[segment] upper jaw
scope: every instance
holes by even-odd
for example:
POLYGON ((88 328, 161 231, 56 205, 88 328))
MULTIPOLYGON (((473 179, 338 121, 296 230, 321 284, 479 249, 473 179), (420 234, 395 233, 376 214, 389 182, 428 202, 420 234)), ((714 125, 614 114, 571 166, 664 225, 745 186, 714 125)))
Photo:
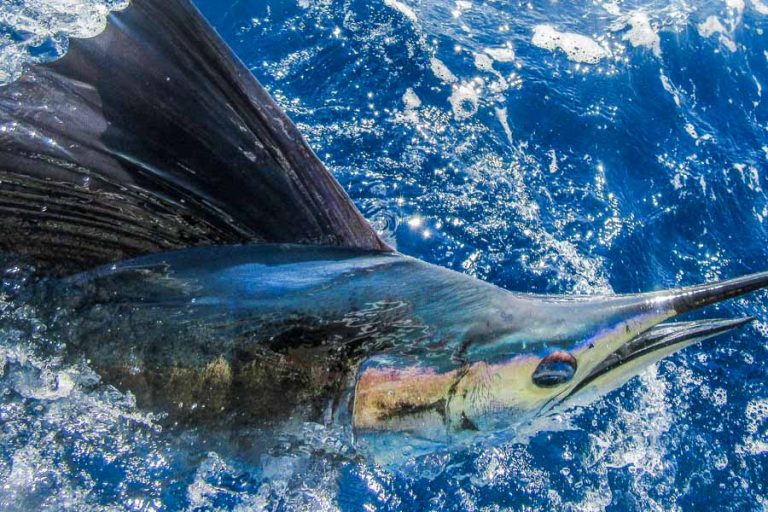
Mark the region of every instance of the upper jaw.
POLYGON ((668 299, 678 315, 685 313, 732 298, 737 297, 768 287, 768 271, 723 281, 684 288, 672 293, 668 299))

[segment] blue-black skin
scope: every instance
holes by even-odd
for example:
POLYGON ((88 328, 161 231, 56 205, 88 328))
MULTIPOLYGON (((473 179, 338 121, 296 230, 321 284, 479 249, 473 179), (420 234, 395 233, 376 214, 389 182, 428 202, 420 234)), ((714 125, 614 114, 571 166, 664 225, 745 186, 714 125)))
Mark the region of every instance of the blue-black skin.
MULTIPOLYGON (((263 244, 192 249, 145 257, 63 279, 45 300, 56 305, 59 332, 64 334, 71 357, 86 358, 106 383, 135 394, 140 407, 166 414, 167 424, 216 431, 262 444, 279 441, 288 424, 315 422, 353 431, 361 443, 369 433, 378 437, 374 447, 409 454, 444 445, 499 434, 514 435, 516 429, 568 402, 601 372, 601 391, 612 389, 643 368, 627 364, 630 374, 612 371, 643 349, 660 347, 659 340, 671 339, 665 331, 649 342, 638 336, 679 312, 765 285, 766 275, 752 276, 729 284, 642 295, 568 298, 515 294, 479 280, 396 253, 290 245, 263 244), (394 401, 363 402, 359 397, 374 388, 360 389, 361 375, 379 375, 376 370, 404 375, 394 401), (546 356, 564 352, 574 364, 562 385, 534 381, 546 356), (430 395, 425 382, 444 390, 430 395), (415 451, 403 452, 403 447, 422 446, 415 451)), ((709 331, 687 335, 688 323, 685 329, 671 330, 683 341, 650 362, 708 335, 709 331)), ((553 364, 562 371, 561 358, 553 364)))
POLYGON ((170 406, 174 419, 192 423, 230 417, 231 411, 251 422, 280 422, 302 410, 307 420, 320 420, 330 403, 352 387, 359 364, 375 356, 388 356, 402 365, 427 366, 448 372, 481 353, 509 357, 511 346, 492 348, 502 336, 514 336, 517 319, 531 319, 540 314, 535 303, 484 282, 395 253, 289 245, 254 245, 194 249, 146 257, 71 277, 58 285, 51 303, 66 304, 73 315, 66 316, 72 355, 85 355, 102 375, 116 376, 125 389, 137 392, 140 404, 170 406), (192 396, 188 383, 175 389, 168 381, 182 379, 182 369, 194 369, 187 379, 197 379, 222 357, 234 371, 255 362, 261 370, 249 367, 251 383, 236 382, 251 398, 223 390, 217 395, 201 389, 199 397, 192 396), (279 382, 272 397, 266 392, 279 382), (157 374, 154 379, 143 375, 146 371, 157 374), (203 407, 207 399, 218 402, 203 407), (297 388, 314 388, 305 393, 297 388))

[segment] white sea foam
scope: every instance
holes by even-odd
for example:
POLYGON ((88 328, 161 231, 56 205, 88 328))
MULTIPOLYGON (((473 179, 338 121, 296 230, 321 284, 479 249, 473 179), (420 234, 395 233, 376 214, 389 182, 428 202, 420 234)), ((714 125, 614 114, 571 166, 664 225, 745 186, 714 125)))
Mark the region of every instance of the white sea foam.
POLYGON ((507 108, 502 108, 496 107, 495 111, 497 118, 501 124, 507 138, 507 139, 511 146, 513 143, 513 135, 508 120, 508 115, 507 108))
POLYGON ((421 99, 419 97, 410 86, 405 92, 402 97, 406 110, 414 110, 418 108, 422 105, 421 99))
POLYGON ((484 51, 494 60, 500 62, 513 62, 515 59, 515 54, 514 49, 510 46, 506 47, 492 48, 486 48, 484 51))
POLYGON ((743 12, 745 8, 745 4, 744 0, 725 0, 727 7, 733 9, 739 13, 743 12))
POLYGON ((610 1, 612 2, 606 2, 602 4, 603 9, 607 12, 615 16, 616 16, 620 15, 621 11, 620 7, 619 6, 616 2, 610 1))
POLYGON ((684 128, 685 128, 685 130, 691 138, 695 139, 699 138, 698 134, 695 128, 691 123, 687 123, 684 128))
POLYGON ((458 81, 457 77, 453 73, 441 60, 436 57, 432 57, 430 60, 430 67, 435 76, 443 82, 446 83, 454 83, 458 81))
POLYGON ((590 465, 591 471, 605 471, 611 468, 626 468, 632 476, 630 486, 634 495, 643 500, 643 510, 669 510, 669 503, 656 501, 665 497, 654 497, 653 489, 657 486, 668 486, 673 483, 674 475, 668 469, 670 462, 668 442, 666 437, 675 419, 676 414, 667 397, 668 384, 658 376, 657 367, 650 367, 640 378, 641 385, 634 391, 635 405, 630 409, 619 407, 616 411, 616 417, 607 427, 606 431, 597 431, 590 436, 592 441, 590 449, 593 461, 590 465))
POLYGON ((480 92, 475 84, 471 82, 463 82, 453 87, 452 95, 448 98, 454 114, 457 120, 462 120, 471 117, 478 111, 480 92))
POLYGON ((757 168, 753 166, 748 166, 743 163, 734 163, 733 168, 738 172, 741 182, 745 184, 751 191, 759 193, 763 192, 760 182, 760 174, 757 168))
POLYGON ((673 100, 678 108, 681 106, 681 93, 671 82, 664 72, 663 67, 660 71, 660 80, 664 89, 672 96, 673 100))
POLYGON ((768 4, 765 3, 761 0, 751 0, 751 3, 754 10, 760 14, 764 15, 768 15, 768 4))
POLYGON ((735 52, 738 49, 735 43, 729 36, 729 31, 716 16, 711 15, 702 23, 697 26, 698 32, 702 37, 707 38, 719 34, 719 42, 731 52, 735 52))
POLYGON ((744 439, 744 443, 743 450, 752 455, 758 455, 768 453, 768 400, 764 399, 757 399, 748 403, 745 413, 746 419, 746 429, 748 433, 744 439))
POLYGON ((474 62, 475 66, 478 70, 493 73, 496 71, 493 68, 493 60, 490 56, 483 53, 478 53, 474 55, 474 62))
POLYGON ((453 18, 458 18, 466 11, 472 8, 472 3, 468 1, 464 0, 455 0, 455 8, 451 11, 453 18))
POLYGON ((549 172, 552 174, 558 172, 559 168, 558 169, 557 154, 555 149, 550 149, 547 153, 550 158, 550 162, 548 168, 549 172))
POLYGON ((609 57, 610 53, 606 49, 591 38, 580 34, 568 32, 561 32, 551 25, 544 24, 535 26, 532 41, 535 46, 552 51, 559 49, 565 53, 571 61, 594 64, 605 58, 609 57))
POLYGON ((727 33, 727 31, 717 16, 711 15, 702 23, 698 25, 698 32, 702 37, 707 38, 715 34, 720 33, 727 33))
POLYGON ((416 13, 411 7, 404 3, 398 0, 384 0, 384 4, 389 7, 399 12, 412 22, 417 22, 418 20, 416 13))
POLYGON ((631 28, 623 35, 623 39, 629 42, 636 47, 645 47, 650 48, 657 57, 661 56, 660 38, 659 35, 652 25, 648 16, 645 12, 639 11, 630 16, 628 23, 631 28))

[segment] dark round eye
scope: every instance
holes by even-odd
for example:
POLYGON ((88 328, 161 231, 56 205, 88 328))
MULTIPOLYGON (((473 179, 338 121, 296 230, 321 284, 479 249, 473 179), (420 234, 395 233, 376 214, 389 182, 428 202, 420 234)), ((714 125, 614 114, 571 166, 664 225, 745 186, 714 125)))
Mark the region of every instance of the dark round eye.
POLYGON ((567 352, 559 351, 548 355, 541 361, 532 375, 532 379, 535 384, 540 387, 552 387, 566 383, 572 379, 577 369, 577 362, 574 356, 567 352))

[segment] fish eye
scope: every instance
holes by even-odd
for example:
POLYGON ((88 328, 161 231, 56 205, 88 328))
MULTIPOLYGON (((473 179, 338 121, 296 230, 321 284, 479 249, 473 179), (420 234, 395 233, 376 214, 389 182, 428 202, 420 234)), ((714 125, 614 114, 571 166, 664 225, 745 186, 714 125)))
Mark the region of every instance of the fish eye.
POLYGON ((537 386, 545 388, 552 387, 566 383, 572 379, 577 369, 577 362, 575 357, 569 353, 564 351, 557 351, 550 354, 543 358, 532 375, 532 380, 537 386))

